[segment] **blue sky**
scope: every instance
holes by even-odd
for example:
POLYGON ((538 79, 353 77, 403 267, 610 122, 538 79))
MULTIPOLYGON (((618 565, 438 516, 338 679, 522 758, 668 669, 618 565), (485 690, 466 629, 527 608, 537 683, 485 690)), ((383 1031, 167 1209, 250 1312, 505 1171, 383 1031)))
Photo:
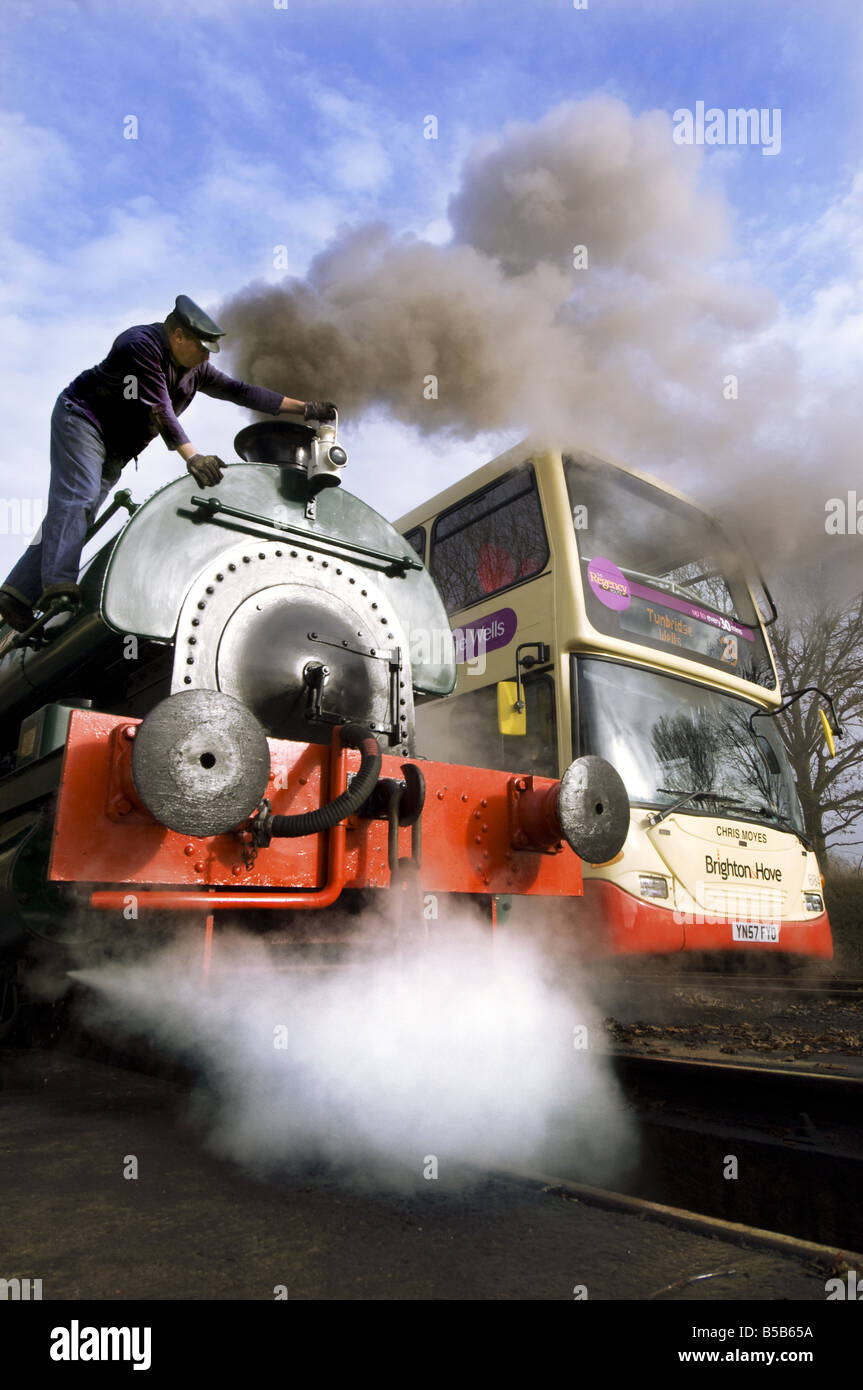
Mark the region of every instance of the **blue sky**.
MULTIPOLYGON (((5 265, 0 383, 5 423, 0 495, 37 498, 47 495, 49 418, 55 395, 78 371, 100 359, 123 327, 164 317, 178 291, 213 309, 250 281, 278 282, 272 247, 287 245, 290 274, 299 276, 342 227, 377 219, 441 245, 450 238, 447 208, 467 152, 485 136, 500 136, 512 122, 536 123, 562 102, 604 93, 621 99, 633 114, 706 106, 782 108, 782 150, 773 158, 752 147, 705 149, 699 186, 717 192, 727 209, 732 236, 722 260, 776 298, 772 333, 782 335, 806 380, 828 377, 840 385, 859 364, 863 319, 861 272, 863 6, 833 1, 592 0, 580 11, 568 0, 405 3, 401 0, 288 0, 286 9, 263 0, 195 0, 131 5, 110 0, 5 1, 0 18, 0 138, 3 150, 0 245, 5 265), (423 118, 437 116, 439 139, 423 140, 423 118), (138 119, 137 140, 123 139, 124 118, 138 119)), ((351 454, 349 487, 390 515, 405 511, 518 435, 435 440, 377 414, 342 423, 351 454)), ((198 446, 230 459, 232 434, 249 418, 242 411, 198 398, 183 421, 198 446)), ((158 440, 129 472, 135 494, 143 495, 179 471, 158 440)), ((23 538, 0 533, 0 567, 5 571, 22 549, 23 538)), ((290 380, 259 383, 293 394, 290 380)))

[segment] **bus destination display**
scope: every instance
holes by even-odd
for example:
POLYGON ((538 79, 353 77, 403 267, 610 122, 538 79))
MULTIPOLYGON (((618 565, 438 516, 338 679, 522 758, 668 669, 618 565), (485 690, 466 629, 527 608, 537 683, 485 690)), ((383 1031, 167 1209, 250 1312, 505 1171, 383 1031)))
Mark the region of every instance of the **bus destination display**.
POLYGON ((693 653, 736 668, 742 656, 751 655, 751 649, 739 648, 740 641, 754 643, 753 629, 679 596, 641 584, 627 577, 613 561, 601 557, 585 562, 589 588, 603 606, 616 614, 619 631, 636 640, 665 644, 684 654, 693 653))

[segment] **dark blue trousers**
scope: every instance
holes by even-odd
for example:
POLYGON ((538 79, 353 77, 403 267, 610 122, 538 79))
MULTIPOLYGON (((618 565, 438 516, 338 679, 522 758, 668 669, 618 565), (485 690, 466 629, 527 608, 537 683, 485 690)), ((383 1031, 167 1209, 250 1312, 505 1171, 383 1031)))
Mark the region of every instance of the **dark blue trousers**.
POLYGON ((57 400, 51 419, 51 475, 47 509, 40 530, 6 579, 5 586, 32 605, 48 586, 77 581, 84 538, 109 490, 118 479, 124 465, 123 460, 109 455, 101 435, 73 401, 62 394, 57 400))

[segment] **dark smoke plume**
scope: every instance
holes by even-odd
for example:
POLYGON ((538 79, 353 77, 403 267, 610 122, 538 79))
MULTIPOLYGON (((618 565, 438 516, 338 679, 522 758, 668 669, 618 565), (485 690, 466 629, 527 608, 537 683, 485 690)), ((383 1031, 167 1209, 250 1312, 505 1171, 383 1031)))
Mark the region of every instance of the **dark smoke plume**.
POLYGON ((723 260, 734 253, 731 212, 721 193, 703 187, 702 150, 673 143, 671 116, 655 111, 637 117, 619 100, 602 96, 556 107, 534 125, 519 124, 475 145, 448 208, 454 239, 440 247, 376 223, 346 229, 312 262, 306 280, 249 287, 221 309, 239 376, 260 382, 283 383, 302 398, 335 398, 348 420, 373 407, 424 433, 474 434, 504 429, 591 446, 654 472, 749 525, 764 559, 798 556, 802 544, 823 548, 825 499, 853 485, 860 411, 849 387, 808 383, 795 348, 778 333, 779 307, 767 289, 733 278, 723 260), (726 395, 730 375, 737 377, 736 399, 726 395))

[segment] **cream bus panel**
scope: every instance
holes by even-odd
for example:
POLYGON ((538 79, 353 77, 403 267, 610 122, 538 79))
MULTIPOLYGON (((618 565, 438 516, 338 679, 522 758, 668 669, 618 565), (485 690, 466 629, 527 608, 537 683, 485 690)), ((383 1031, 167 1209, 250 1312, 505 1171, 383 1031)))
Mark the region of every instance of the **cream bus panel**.
POLYGON ((708 816, 698 817, 674 813, 656 826, 650 826, 644 809, 633 808, 629 835, 623 851, 609 865, 583 865, 584 878, 610 882, 638 899, 678 913, 684 926, 687 918, 696 921, 804 921, 823 912, 822 888, 816 857, 789 833, 708 816))

